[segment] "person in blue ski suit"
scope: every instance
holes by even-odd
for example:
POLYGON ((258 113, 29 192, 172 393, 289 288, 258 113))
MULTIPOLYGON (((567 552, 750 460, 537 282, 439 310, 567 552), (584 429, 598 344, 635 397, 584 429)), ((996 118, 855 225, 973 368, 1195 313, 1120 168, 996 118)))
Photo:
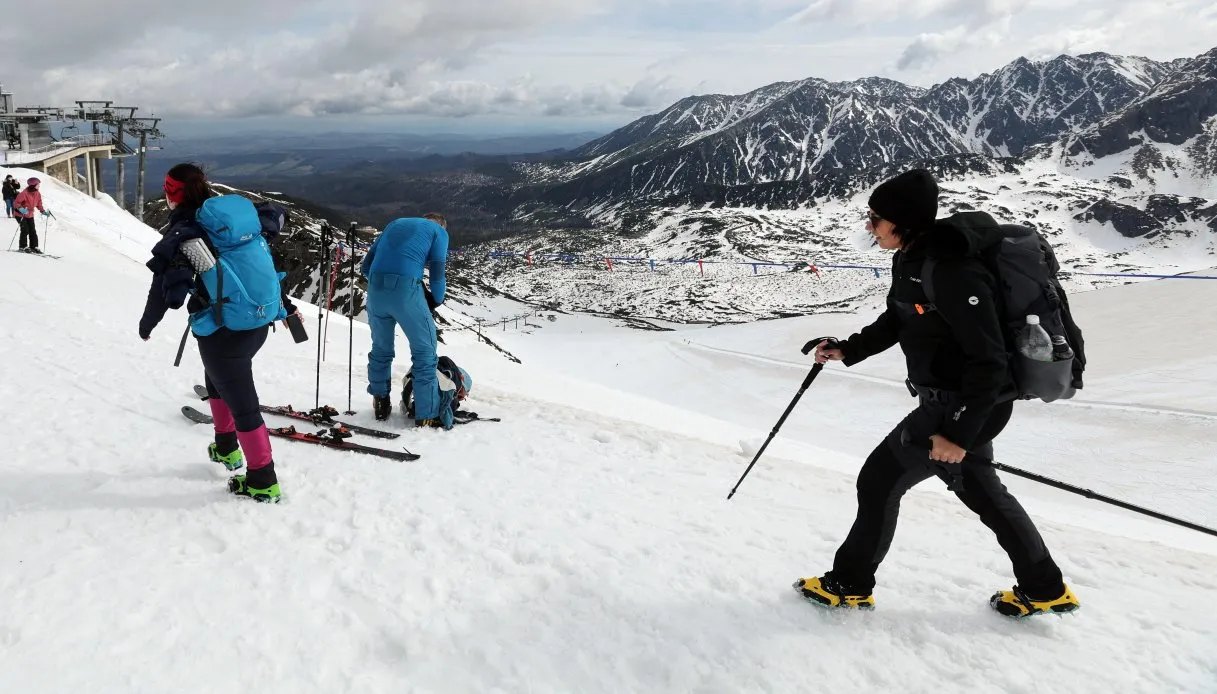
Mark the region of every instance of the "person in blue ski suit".
POLYGON ((450 393, 441 393, 436 375, 438 357, 436 329, 432 311, 444 301, 446 288, 445 269, 449 242, 445 219, 441 214, 430 213, 421 218, 399 218, 388 224, 371 246, 361 264, 361 272, 367 279, 367 304, 372 343, 368 361, 368 391, 373 397, 374 414, 378 420, 387 419, 392 409, 390 398, 395 329, 399 325, 410 343, 415 404, 415 421, 418 426, 451 428, 450 393), (423 281, 424 269, 428 270, 430 286, 429 292, 423 281))

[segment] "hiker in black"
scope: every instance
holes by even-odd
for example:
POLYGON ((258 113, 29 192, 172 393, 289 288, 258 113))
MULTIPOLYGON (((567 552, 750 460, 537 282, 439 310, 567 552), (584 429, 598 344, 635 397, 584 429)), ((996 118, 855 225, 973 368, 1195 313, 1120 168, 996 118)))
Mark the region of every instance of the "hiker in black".
POLYGON ((11 218, 13 211, 13 204, 15 199, 21 191, 20 183, 10 175, 7 175, 2 185, 2 192, 7 216, 11 218))
POLYGON ((918 405, 870 454, 858 476, 858 514, 827 575, 795 583, 808 597, 833 606, 871 607, 876 572, 892 543, 902 494, 931 476, 939 476, 994 534, 1011 559, 1020 590, 1034 600, 1057 600, 1065 590, 1061 574, 1035 526, 1017 500, 1006 489, 991 466, 963 459, 968 452, 992 460, 994 439, 1009 422, 1016 393, 995 297, 995 278, 979 261, 960 252, 975 245, 965 221, 936 222, 938 186, 927 170, 912 170, 880 185, 870 199, 869 228, 883 249, 896 250, 886 308, 875 322, 840 343, 821 342, 816 351, 817 362, 840 360, 848 367, 899 344, 906 357, 909 392, 918 398, 918 405), (922 262, 932 253, 937 263, 933 277, 936 304, 930 304, 922 287, 922 262))

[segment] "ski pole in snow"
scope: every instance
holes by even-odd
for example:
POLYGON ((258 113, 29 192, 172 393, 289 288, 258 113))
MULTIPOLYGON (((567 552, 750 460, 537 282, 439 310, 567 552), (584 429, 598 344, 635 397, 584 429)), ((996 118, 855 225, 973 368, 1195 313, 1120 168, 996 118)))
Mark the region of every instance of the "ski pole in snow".
POLYGON ((20 231, 20 225, 17 231, 15 231, 7 250, 11 251, 13 243, 16 241, 17 236, 20 231))
POLYGON ((44 230, 42 246, 44 251, 49 247, 49 215, 44 216, 44 230))
POLYGON ((344 414, 349 415, 355 414, 351 405, 352 393, 353 326, 353 322, 355 287, 355 232, 358 224, 352 220, 347 233, 347 244, 350 255, 349 262, 349 271, 350 279, 348 305, 348 409, 344 414))
POLYGON ((997 470, 1021 477, 1065 491, 1083 496, 1157 519, 1211 535, 1217 536, 1217 530, 1138 506, 1079 487, 982 457, 969 454, 964 458, 978 464, 990 465, 997 470))
MULTIPOLYGON (((328 279, 328 248, 330 228, 329 223, 323 220, 321 223, 320 240, 322 264, 320 270, 321 290, 317 297, 321 298, 326 295, 326 283, 328 279)), ((315 407, 320 407, 319 400, 320 366, 324 339, 319 339, 316 364, 316 378, 315 407)), ((322 337, 323 304, 318 300, 318 337, 322 337)))
MULTIPOLYGON (((730 500, 775 436, 804 393, 810 386, 823 368, 823 364, 816 363, 811 369, 797 392, 773 428, 769 435, 727 497, 730 500)), ((804 355, 809 354, 821 341, 829 341, 830 346, 836 344, 838 339, 832 337, 820 337, 807 342, 801 350, 804 355)))

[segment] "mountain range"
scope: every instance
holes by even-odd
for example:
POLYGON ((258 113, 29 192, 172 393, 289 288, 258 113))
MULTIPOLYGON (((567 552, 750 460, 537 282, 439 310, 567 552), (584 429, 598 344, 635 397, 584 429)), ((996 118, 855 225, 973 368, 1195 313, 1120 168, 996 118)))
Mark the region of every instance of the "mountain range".
MULTIPOLYGON (((692 96, 573 149, 529 155, 433 155, 423 160, 356 162, 326 177, 286 177, 264 182, 263 190, 287 190, 325 205, 360 191, 378 200, 362 205, 359 220, 372 223, 436 208, 450 212, 454 244, 466 251, 453 259, 454 271, 486 289, 552 307, 678 320, 744 320, 829 310, 875 300, 884 281, 866 272, 830 272, 831 280, 805 273, 808 265, 887 265, 864 236, 865 194, 878 182, 910 167, 927 167, 941 180, 940 214, 983 208, 1004 221, 1033 224, 1051 238, 1075 288, 1116 280, 1080 274, 1135 271, 1174 272, 1217 266, 1217 48, 1198 56, 1168 61, 1095 53, 1036 61, 1020 58, 994 72, 922 88, 878 77, 836 83, 816 78, 772 84, 745 94, 692 96), (609 272, 603 256, 710 261, 710 267, 619 263, 609 272), (495 249, 528 254, 581 254, 559 264, 531 263, 488 256, 495 249), (789 262, 788 268, 759 271, 752 262, 789 262), (384 193, 363 191, 372 179, 387 181, 384 193), (302 179, 314 185, 300 194, 302 179)), ((309 243, 300 242, 291 280, 299 292, 319 286, 309 243)), ((323 211, 304 224, 314 232, 323 211)), ((253 182, 233 173, 228 182, 253 182)))
MULTIPOLYGON (((689 97, 551 161, 516 163, 523 182, 514 185, 512 217, 541 231, 496 242, 492 247, 522 252, 580 252, 592 257, 695 258, 718 262, 791 261, 813 258, 817 264, 887 264, 862 236, 867 191, 884 179, 912 167, 930 168, 941 181, 940 215, 980 208, 1005 221, 1035 225, 1054 242, 1075 287, 1116 279, 1096 279, 1081 272, 1172 272, 1217 266, 1217 48, 1199 56, 1166 62, 1096 53, 1035 62, 1023 58, 973 80, 953 79, 925 90, 878 77, 842 83, 813 79, 770 85, 746 94, 689 97)), ((501 289, 555 306, 683 320, 736 320, 797 314, 873 300, 882 281, 857 272, 832 284, 751 277, 747 265, 734 266, 744 274, 729 283, 682 271, 631 273, 619 262, 611 278, 593 262, 582 268, 566 263, 545 270, 493 258, 476 269, 501 289)))

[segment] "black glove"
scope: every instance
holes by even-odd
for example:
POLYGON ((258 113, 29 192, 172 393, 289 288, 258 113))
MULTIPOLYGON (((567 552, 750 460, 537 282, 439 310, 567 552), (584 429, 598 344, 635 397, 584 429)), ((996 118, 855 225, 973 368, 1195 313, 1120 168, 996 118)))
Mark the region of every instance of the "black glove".
POLYGON ((428 307, 431 312, 435 312, 435 311, 439 305, 435 300, 431 292, 428 288, 424 288, 424 294, 428 307))

